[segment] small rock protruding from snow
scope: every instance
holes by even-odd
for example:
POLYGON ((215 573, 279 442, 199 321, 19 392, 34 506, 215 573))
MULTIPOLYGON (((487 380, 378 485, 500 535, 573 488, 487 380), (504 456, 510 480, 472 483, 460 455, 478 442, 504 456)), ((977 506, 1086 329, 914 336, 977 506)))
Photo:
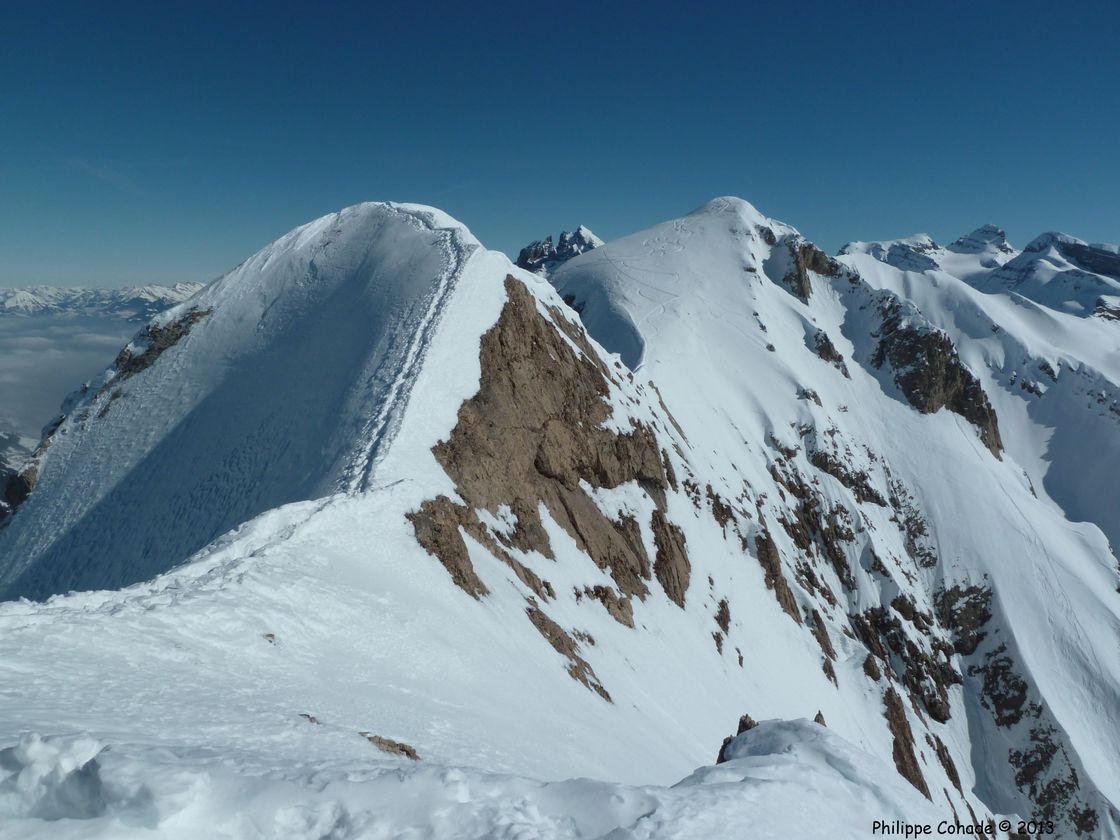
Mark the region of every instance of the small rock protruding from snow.
POLYGON ((740 717, 736 734, 733 736, 728 736, 724 739, 717 757, 716 764, 724 763, 732 758, 727 751, 737 737, 759 726, 759 723, 752 718, 749 714, 745 714, 740 717))

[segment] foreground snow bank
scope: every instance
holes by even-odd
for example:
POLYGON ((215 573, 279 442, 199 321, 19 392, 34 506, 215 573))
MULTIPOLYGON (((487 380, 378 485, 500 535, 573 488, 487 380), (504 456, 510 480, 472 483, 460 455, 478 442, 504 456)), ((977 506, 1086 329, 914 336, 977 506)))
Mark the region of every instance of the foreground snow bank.
POLYGON ((0 753, 0 837, 119 838, 333 838, 431 838, 606 838, 624 840, 729 836, 864 837, 875 819, 936 820, 945 818, 886 766, 815 723, 767 721, 731 742, 726 763, 700 769, 672 788, 627 786, 581 779, 544 783, 469 769, 403 761, 331 762, 267 767, 262 756, 226 756, 124 745, 108 749, 91 738, 44 739, 31 734, 0 753))
POLYGON ((0 750, 0 818, 31 818, 40 820, 85 819, 102 816, 108 809, 112 801, 100 777, 100 768, 97 758, 104 745, 88 737, 44 739, 36 734, 27 734, 14 746, 0 750))

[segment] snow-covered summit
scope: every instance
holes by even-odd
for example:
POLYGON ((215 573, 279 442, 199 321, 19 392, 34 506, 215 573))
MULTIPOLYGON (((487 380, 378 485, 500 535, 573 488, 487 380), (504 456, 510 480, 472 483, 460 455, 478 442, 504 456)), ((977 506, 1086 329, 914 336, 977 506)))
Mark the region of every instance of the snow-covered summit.
POLYGON ((960 237, 948 246, 946 250, 968 254, 996 253, 1010 255, 1014 255, 1015 249, 1007 242, 1005 230, 991 223, 980 226, 969 233, 960 237))
POLYGON ((382 445, 392 437, 441 307, 479 248, 477 240, 442 211, 411 205, 372 203, 352 207, 302 226, 267 247, 187 301, 155 317, 119 355, 114 365, 70 401, 63 422, 48 436, 22 493, 35 489, 7 529, 0 533, 0 590, 10 595, 43 595, 72 588, 117 586, 150 577, 176 564, 220 534, 262 512, 292 502, 363 485, 382 445))
POLYGON ((937 244, 928 234, 920 233, 912 236, 891 240, 884 240, 868 242, 851 242, 842 247, 837 256, 867 254, 894 267, 908 271, 923 271, 939 267, 939 258, 942 258, 946 250, 937 244))
POLYGON ((942 248, 924 234, 901 239, 850 243, 841 248, 840 256, 864 254, 901 271, 945 273, 989 294, 1012 294, 1057 311, 1085 317, 1096 316, 1105 320, 1116 320, 1116 306, 1111 302, 1120 292, 1120 246, 1105 244, 1092 244, 1064 233, 1048 232, 1036 237, 1020 253, 1009 244, 1002 229, 988 223, 942 248))

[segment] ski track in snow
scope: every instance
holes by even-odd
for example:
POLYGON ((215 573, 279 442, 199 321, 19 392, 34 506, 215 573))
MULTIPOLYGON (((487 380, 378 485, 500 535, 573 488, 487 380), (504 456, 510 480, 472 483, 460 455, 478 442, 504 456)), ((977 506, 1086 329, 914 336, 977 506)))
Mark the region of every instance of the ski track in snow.
POLYGON ((437 228, 434 222, 420 213, 406 211, 394 205, 389 205, 392 210, 415 224, 424 226, 440 235, 439 244, 447 263, 428 299, 426 310, 417 324, 411 328, 412 337, 406 348, 394 360, 400 359, 398 372, 390 385, 377 413, 363 432, 364 448, 350 470, 349 478, 344 476, 341 483, 345 492, 354 493, 370 489, 376 466, 397 432, 426 352, 444 309, 462 273, 465 262, 476 247, 463 242, 457 230, 437 228))

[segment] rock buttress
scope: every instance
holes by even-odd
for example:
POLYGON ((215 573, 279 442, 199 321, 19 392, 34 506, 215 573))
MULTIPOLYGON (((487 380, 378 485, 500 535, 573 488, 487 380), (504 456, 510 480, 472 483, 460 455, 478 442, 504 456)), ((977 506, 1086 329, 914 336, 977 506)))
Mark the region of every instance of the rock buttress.
POLYGON ((962 363, 950 338, 943 332, 925 324, 915 327, 896 299, 891 299, 881 306, 882 326, 879 333, 880 341, 871 362, 877 368, 888 362, 893 370, 895 382, 911 405, 923 413, 933 413, 944 407, 961 416, 976 426, 982 441, 998 459, 1003 448, 996 413, 976 376, 962 363))
MULTIPOLYGON (((462 404, 450 436, 433 447, 434 456, 454 483, 464 505, 443 497, 428 501, 409 515, 419 542, 447 568, 455 583, 477 599, 487 591, 472 567, 461 532, 466 532, 514 569, 543 603, 555 596, 549 583, 536 577, 509 552, 534 552, 556 559, 541 519, 540 506, 613 581, 615 592, 596 590, 596 599, 614 606, 607 611, 623 625, 632 626, 631 597, 646 598, 655 576, 671 600, 683 606, 690 569, 683 533, 665 516, 666 493, 672 486, 655 433, 650 427, 632 420, 625 433, 603 427, 613 412, 608 400, 614 375, 599 358, 580 327, 553 308, 542 314, 533 295, 519 280, 505 278, 507 300, 496 324, 481 337, 480 350, 481 374, 479 392, 462 404), (654 502, 655 510, 648 525, 656 544, 656 557, 650 560, 637 522, 632 516, 608 517, 584 488, 612 488, 635 481, 654 502), (492 532, 477 516, 481 508, 495 514, 506 505, 514 524, 503 532, 492 532)), ((597 681, 575 660, 573 676, 596 690, 597 681)), ((552 626, 536 617, 534 627, 552 626)))

